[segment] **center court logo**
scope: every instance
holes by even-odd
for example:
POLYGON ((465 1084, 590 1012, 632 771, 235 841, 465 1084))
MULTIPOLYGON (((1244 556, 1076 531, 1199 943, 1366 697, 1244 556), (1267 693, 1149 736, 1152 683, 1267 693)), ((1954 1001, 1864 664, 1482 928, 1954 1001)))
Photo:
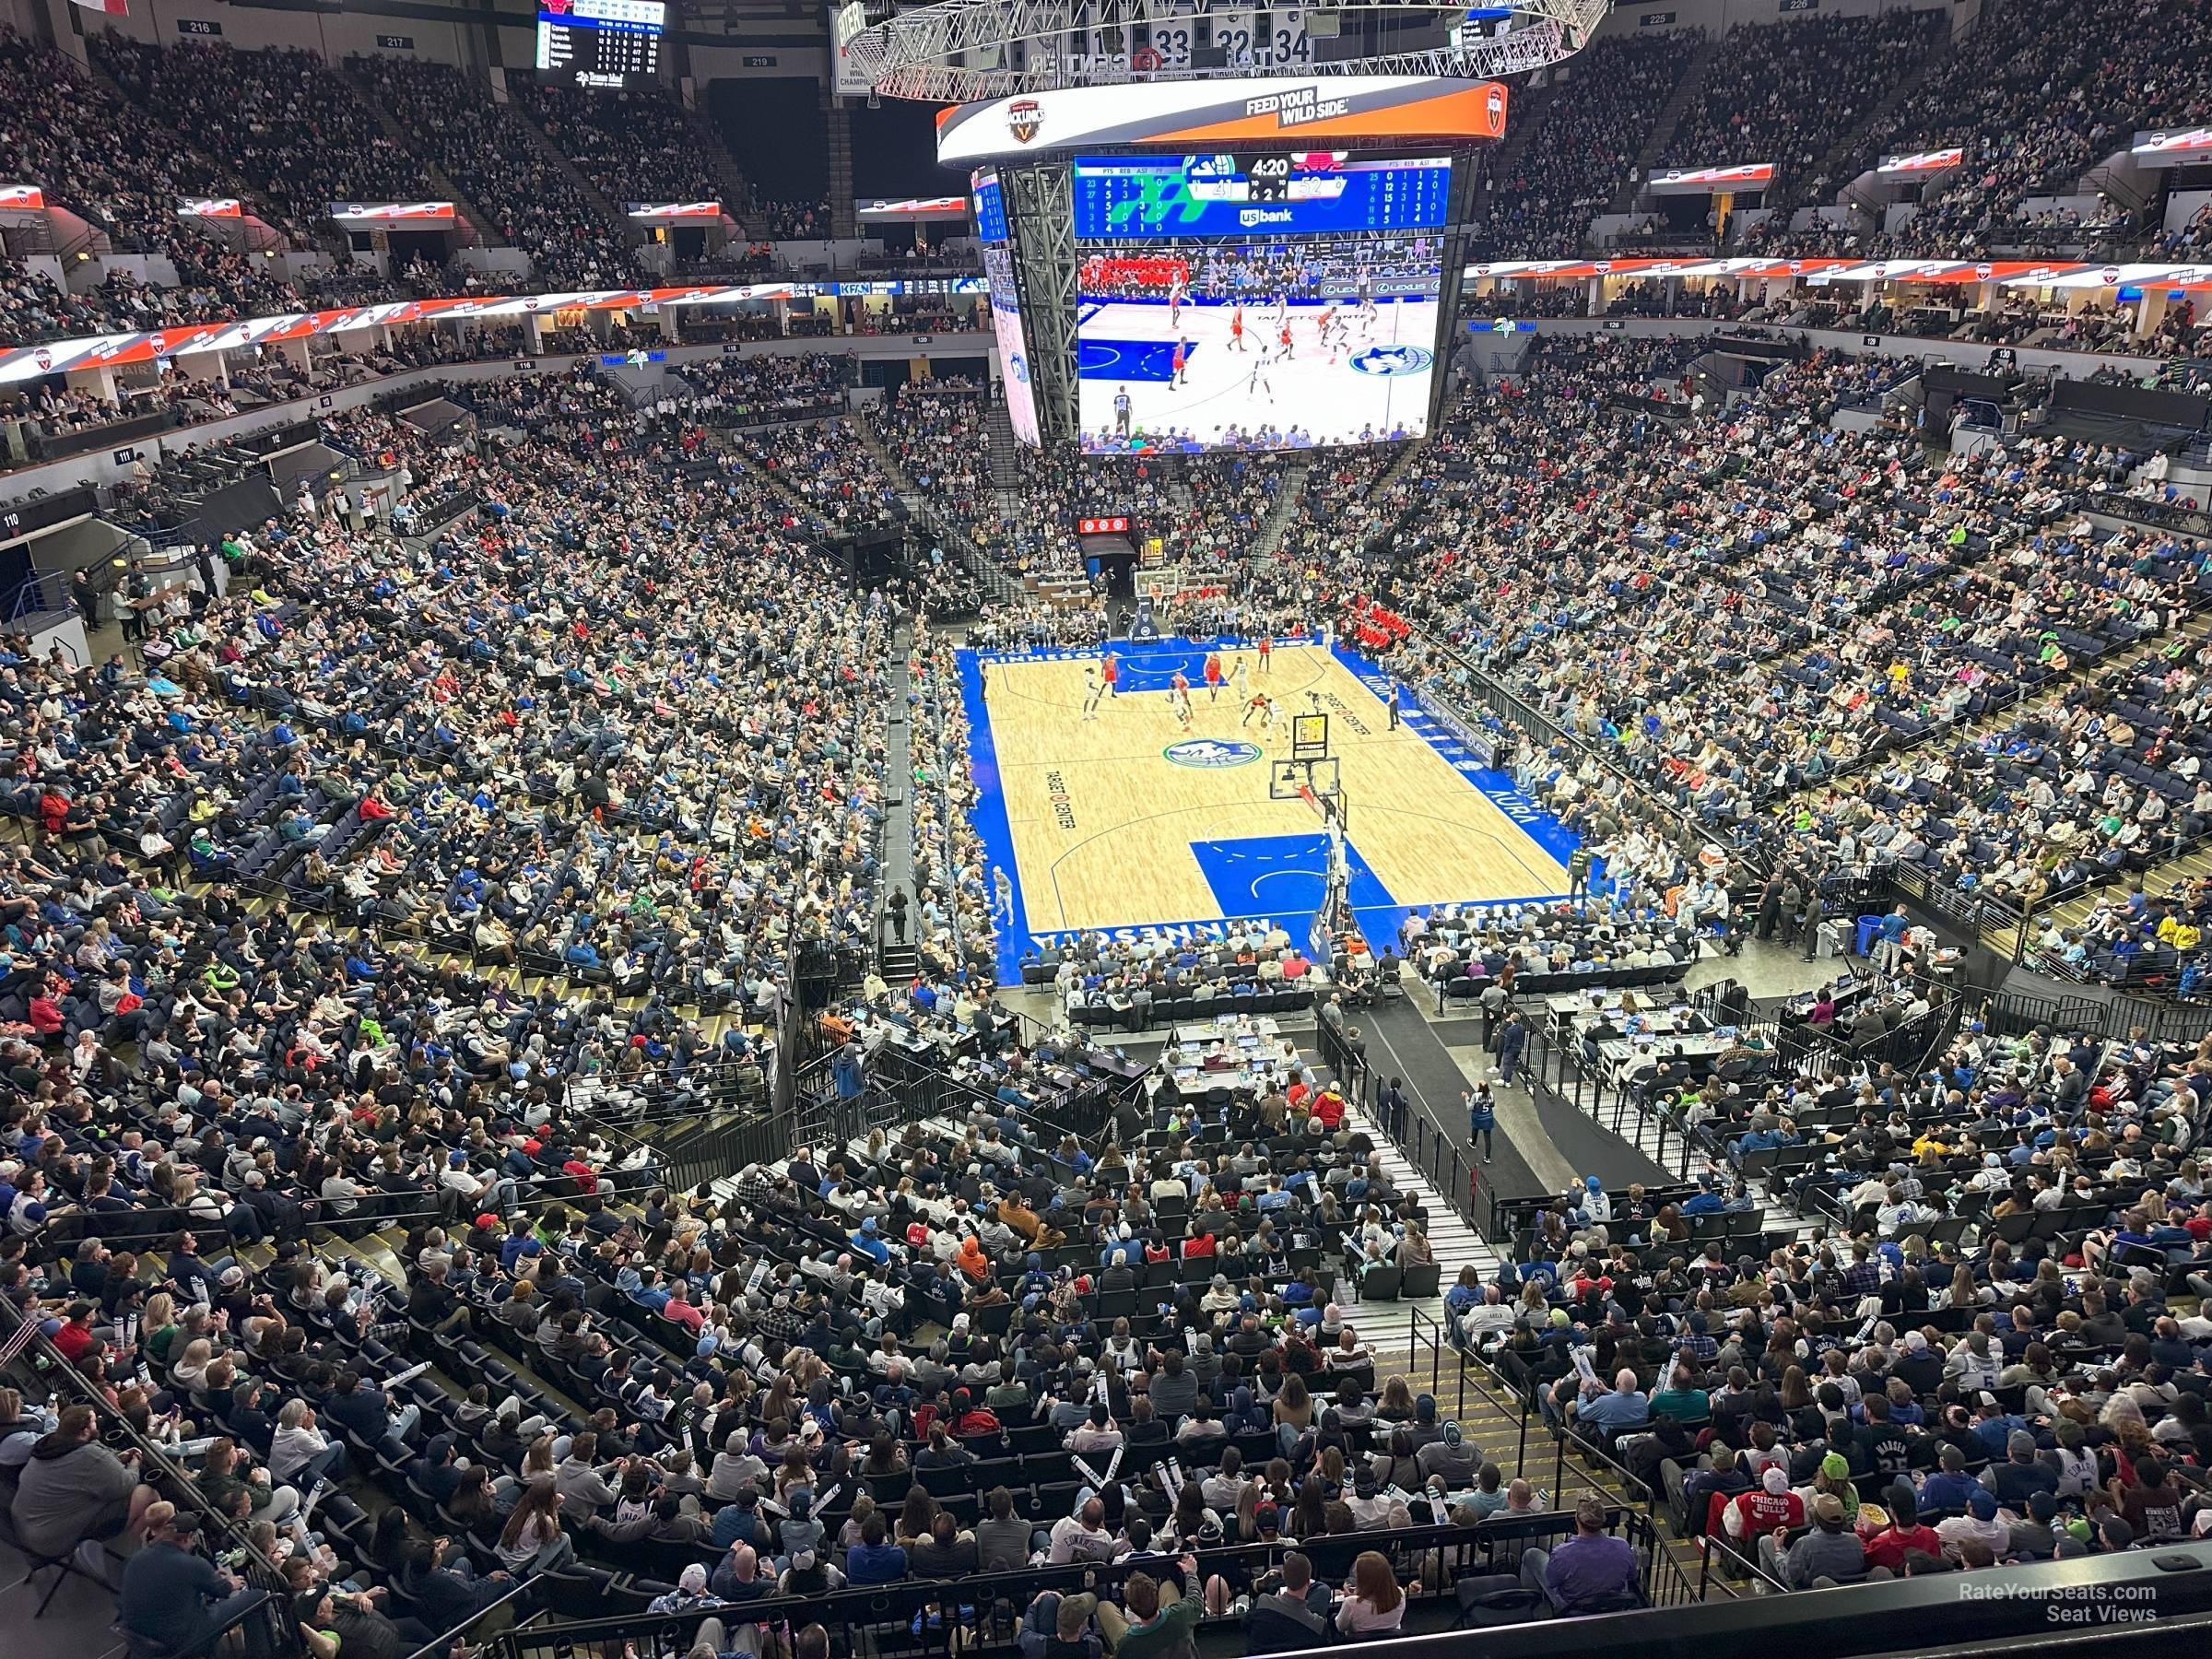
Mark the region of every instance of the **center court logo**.
POLYGON ((1172 764, 1203 769, 1224 769, 1251 763, 1260 759, 1263 751, 1259 746, 1249 742, 1209 739, 1185 739, 1162 749, 1162 756, 1172 764))
POLYGON ((1433 354, 1426 348, 1400 345, 1371 347, 1354 356, 1349 359, 1349 366, 1357 371, 1376 376, 1398 376, 1415 374, 1429 370, 1433 360, 1433 354))

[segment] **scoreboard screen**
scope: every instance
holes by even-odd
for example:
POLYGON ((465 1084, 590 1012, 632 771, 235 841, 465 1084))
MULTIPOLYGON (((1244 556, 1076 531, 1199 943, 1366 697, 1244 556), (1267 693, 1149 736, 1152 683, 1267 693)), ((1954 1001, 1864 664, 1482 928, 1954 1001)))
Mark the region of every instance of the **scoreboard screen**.
POLYGON ((1452 175, 1449 157, 1375 159, 1323 151, 1154 157, 1077 158, 1074 171, 1075 234, 1079 241, 1263 234, 1289 236, 1381 230, 1414 230, 1440 229, 1448 218, 1452 175))
POLYGON ((1001 183, 996 173, 980 170, 972 177, 973 206, 978 240, 986 245, 1004 246, 1009 238, 1001 183))
POLYGON ((656 77, 666 7, 662 0, 539 0, 535 67, 546 81, 586 87, 617 88, 656 77))

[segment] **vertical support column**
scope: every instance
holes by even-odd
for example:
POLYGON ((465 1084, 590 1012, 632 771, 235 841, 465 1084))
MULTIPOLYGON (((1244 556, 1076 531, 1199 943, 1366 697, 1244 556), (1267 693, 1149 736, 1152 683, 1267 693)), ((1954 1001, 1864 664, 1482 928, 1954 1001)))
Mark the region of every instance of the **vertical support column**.
POLYGON ((1015 276, 1028 343, 1041 437, 1047 441, 1075 441, 1078 436, 1077 317, 1077 266, 1072 201, 1072 163, 1063 159, 1000 171, 1008 218, 1015 276))

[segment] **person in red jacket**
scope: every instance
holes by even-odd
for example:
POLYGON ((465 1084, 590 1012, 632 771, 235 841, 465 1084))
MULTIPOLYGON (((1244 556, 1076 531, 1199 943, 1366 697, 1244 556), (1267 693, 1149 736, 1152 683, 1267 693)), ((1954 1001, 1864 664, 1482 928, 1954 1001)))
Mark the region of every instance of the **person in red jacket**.
POLYGON ((1324 1088, 1313 1103, 1312 1115, 1318 1117, 1332 1134, 1341 1126, 1346 1112, 1346 1101, 1335 1084, 1331 1083, 1324 1088))
POLYGON ((1791 1489, 1786 1470, 1780 1465, 1771 1465, 1762 1475, 1761 1485, 1733 1499, 1724 1514, 1724 1532, 1747 1559, 1751 1557, 1758 1538, 1780 1529, 1787 1531, 1800 1528, 1805 1523, 1804 1501, 1791 1489))
POLYGON ((59 1037, 65 1030, 65 1019, 54 992, 53 984, 50 980, 30 1001, 28 1012, 29 1022, 43 1041, 59 1037))
POLYGON ((1903 1573, 1905 1556, 1915 1551, 1939 1559, 1943 1553, 1942 1542, 1935 1529, 1918 1522, 1915 1497, 1911 1488, 1900 1482, 1890 1487, 1882 1500, 1888 1514, 1888 1524, 1865 1537, 1864 1544, 1868 1568, 1882 1567, 1896 1574, 1903 1573))
POLYGON ((73 1366, 78 1363, 99 1345, 92 1330, 92 1322, 96 1310, 93 1303, 79 1300, 69 1307, 67 1318, 52 1338, 56 1347, 73 1366))

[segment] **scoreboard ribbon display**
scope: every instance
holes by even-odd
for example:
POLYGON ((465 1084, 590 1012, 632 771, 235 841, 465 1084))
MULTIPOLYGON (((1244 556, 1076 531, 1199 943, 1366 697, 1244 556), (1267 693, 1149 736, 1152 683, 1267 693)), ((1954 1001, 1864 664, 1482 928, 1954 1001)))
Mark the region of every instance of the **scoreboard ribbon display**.
POLYGON ((1255 230, 1288 235, 1382 229, 1427 229, 1442 226, 1448 215, 1452 170, 1448 157, 1354 161, 1339 151, 1267 155, 1077 159, 1074 175, 1075 234, 1078 240, 1245 234, 1255 230))
POLYGON ((947 163, 1106 146, 1151 144, 1192 148, 1342 138, 1384 138, 1405 142, 1499 139, 1504 134, 1508 94, 1503 84, 1441 76, 1347 75, 1312 77, 1257 77, 1068 88, 967 103, 939 113, 938 160, 947 163))

